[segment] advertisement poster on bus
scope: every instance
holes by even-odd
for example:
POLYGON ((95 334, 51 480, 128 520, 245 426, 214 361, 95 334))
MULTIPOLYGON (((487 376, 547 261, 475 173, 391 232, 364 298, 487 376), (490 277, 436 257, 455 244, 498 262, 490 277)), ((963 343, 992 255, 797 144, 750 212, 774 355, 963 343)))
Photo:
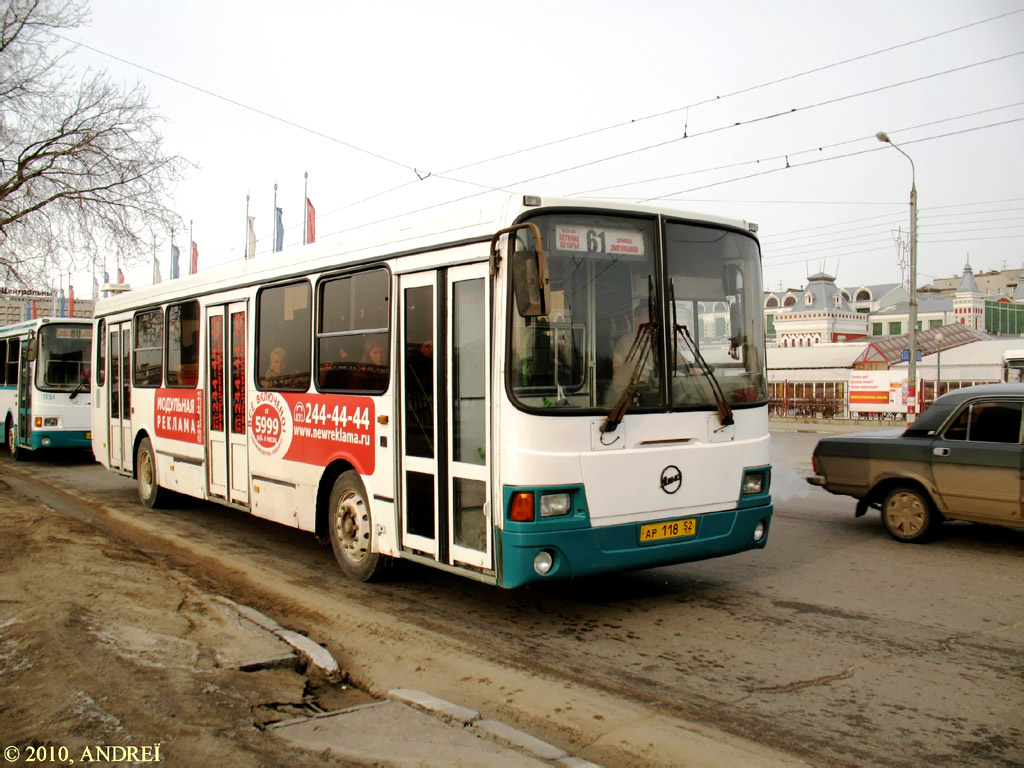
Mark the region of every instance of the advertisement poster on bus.
POLYGON ((194 389, 158 388, 156 392, 155 403, 155 434, 162 438, 193 444, 202 445, 204 440, 203 427, 203 389, 194 389))
POLYGON ((909 382, 903 371, 884 370, 872 371, 855 370, 850 372, 849 395, 849 410, 853 412, 876 413, 908 413, 909 382))
POLYGON ((335 458, 348 459, 361 474, 373 474, 375 461, 374 440, 374 402, 370 397, 266 392, 259 392, 250 402, 248 421, 254 448, 266 457, 277 456, 286 460, 324 466, 335 458))

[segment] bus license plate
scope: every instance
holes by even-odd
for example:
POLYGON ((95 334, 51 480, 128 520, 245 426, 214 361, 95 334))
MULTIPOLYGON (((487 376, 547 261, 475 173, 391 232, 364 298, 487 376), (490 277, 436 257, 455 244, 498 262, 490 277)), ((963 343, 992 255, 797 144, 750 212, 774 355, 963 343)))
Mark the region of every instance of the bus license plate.
POLYGON ((696 518, 685 518, 644 525, 640 528, 640 542, 644 543, 654 541, 692 536, 696 534, 697 523, 696 518))

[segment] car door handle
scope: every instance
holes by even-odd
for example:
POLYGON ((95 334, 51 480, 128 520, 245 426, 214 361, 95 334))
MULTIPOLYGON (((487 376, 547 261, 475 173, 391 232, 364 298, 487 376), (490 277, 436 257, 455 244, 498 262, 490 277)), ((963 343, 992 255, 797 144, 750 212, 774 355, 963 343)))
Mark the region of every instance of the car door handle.
POLYGON ((937 447, 932 449, 935 456, 950 456, 950 449, 943 447, 937 447))

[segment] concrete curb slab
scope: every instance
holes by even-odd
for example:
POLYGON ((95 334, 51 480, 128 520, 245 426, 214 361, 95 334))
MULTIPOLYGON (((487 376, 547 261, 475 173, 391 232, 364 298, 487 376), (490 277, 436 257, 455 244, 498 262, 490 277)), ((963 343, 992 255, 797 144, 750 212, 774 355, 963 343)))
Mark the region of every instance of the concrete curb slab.
POLYGON ((467 725, 480 719, 480 713, 476 711, 447 701, 423 692, 411 689, 397 689, 388 691, 389 696, 452 721, 467 725))
POLYGON ((567 752, 561 749, 501 722, 492 720, 481 720, 474 723, 472 727, 482 731, 499 740, 528 752, 542 759, 549 760, 559 760, 569 756, 567 752))
POLYGON ((279 637, 294 648, 307 664, 321 674, 328 682, 335 683, 340 682, 342 675, 340 668, 336 661, 328 651, 305 636, 290 630, 282 629, 274 633, 279 637))

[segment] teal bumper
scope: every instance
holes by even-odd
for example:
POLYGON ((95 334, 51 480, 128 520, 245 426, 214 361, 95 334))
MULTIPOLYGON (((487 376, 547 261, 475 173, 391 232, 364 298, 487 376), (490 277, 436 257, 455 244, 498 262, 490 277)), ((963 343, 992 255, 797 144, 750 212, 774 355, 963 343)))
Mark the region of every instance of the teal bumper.
POLYGON ((569 579, 609 572, 645 569, 713 558, 766 547, 773 509, 770 496, 764 494, 755 499, 745 499, 741 508, 697 515, 697 532, 688 538, 640 544, 640 523, 601 527, 579 527, 531 532, 521 530, 496 530, 501 569, 501 587, 512 588, 535 582, 569 579), (534 571, 534 558, 542 551, 550 552, 554 561, 552 569, 543 577, 534 571), (760 522, 765 526, 760 540, 755 540, 755 530, 760 522))
POLYGON ((55 448, 91 448, 90 430, 72 430, 50 431, 41 429, 31 431, 31 446, 32 450, 55 448))

